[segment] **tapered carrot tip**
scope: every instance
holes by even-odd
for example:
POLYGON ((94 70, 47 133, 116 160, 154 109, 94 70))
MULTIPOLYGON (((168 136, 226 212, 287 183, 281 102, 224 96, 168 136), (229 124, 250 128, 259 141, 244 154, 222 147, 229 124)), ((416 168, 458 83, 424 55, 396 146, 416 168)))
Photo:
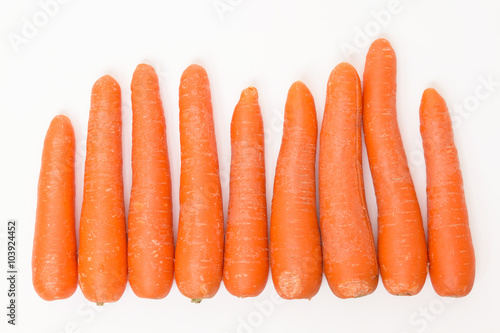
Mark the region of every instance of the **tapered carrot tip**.
POLYGON ((67 116, 63 115, 56 115, 51 122, 50 126, 56 126, 65 128, 71 126, 71 122, 69 118, 67 116))
POLYGON ((256 88, 254 87, 248 87, 242 91, 240 99, 242 102, 250 100, 251 101, 258 99, 258 92, 256 88))
MULTIPOLYGON (((423 93, 422 101, 425 103, 429 103, 429 102, 433 104, 438 103, 445 103, 445 102, 441 95, 433 88, 427 88, 423 93)), ((428 108, 423 107, 422 110, 426 109, 428 108)))
POLYGON ((95 82, 94 86, 111 85, 118 85, 117 81, 111 76, 109 75, 105 75, 101 77, 95 82))
POLYGON ((134 82, 141 82, 145 79, 149 77, 156 77, 156 73, 153 67, 147 64, 139 64, 136 68, 133 75, 133 79, 131 85, 131 87, 134 82))
POLYGON ((193 78, 195 78, 199 76, 208 76, 206 70, 201 66, 197 64, 192 64, 185 69, 182 75, 182 76, 181 80, 192 77, 193 78))
POLYGON ((357 72, 355 68, 350 64, 346 62, 341 62, 343 63, 338 64, 333 70, 330 75, 330 78, 328 83, 329 85, 334 82, 336 81, 338 82, 342 82, 353 77, 357 79, 359 79, 358 73, 357 72))
POLYGON ((391 44, 387 39, 383 38, 380 38, 376 40, 371 44, 370 49, 381 49, 388 48, 392 49, 392 45, 391 44))
POLYGON ((341 62, 334 68, 333 73, 339 73, 348 72, 357 73, 353 66, 349 63, 347 62, 341 62))
POLYGON ((149 73, 153 73, 155 72, 153 67, 151 65, 142 63, 136 67, 134 74, 135 73, 141 74, 139 73, 144 72, 149 73))
POLYGON ((295 81, 291 86, 289 89, 289 93, 291 93, 295 94, 300 93, 306 91, 309 93, 309 90, 305 84, 301 81, 295 81))

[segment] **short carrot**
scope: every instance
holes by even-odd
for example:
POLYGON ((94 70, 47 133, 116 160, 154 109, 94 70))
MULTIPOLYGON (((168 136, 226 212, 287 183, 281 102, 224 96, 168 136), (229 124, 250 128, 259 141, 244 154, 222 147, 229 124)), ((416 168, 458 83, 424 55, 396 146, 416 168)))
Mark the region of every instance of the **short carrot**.
POLYGON ((175 256, 175 279, 180 292, 185 296, 191 298, 193 302, 199 302, 203 299, 212 297, 217 293, 222 279, 224 242, 224 225, 221 186, 220 181, 218 159, 209 81, 206 71, 200 65, 191 65, 182 74, 179 90, 181 163, 180 195, 180 211, 177 242, 175 256))
POLYGON ((454 142, 452 124, 445 101, 435 89, 426 89, 423 94, 420 109, 420 129, 422 137, 426 167, 427 181, 427 201, 429 244, 429 272, 434 289, 441 296, 460 297, 467 296, 473 287, 475 275, 475 257, 469 225, 468 215, 463 187, 463 181, 457 151, 454 142))
POLYGON ((100 305, 118 300, 124 292, 127 281, 127 252, 123 191, 121 135, 121 95, 118 83, 111 76, 107 75, 100 78, 94 85, 92 89, 91 105, 89 117, 84 178, 84 186, 81 217, 80 222, 80 239, 78 263, 79 282, 82 292, 87 299, 100 305))
POLYGON ((331 289, 335 295, 341 298, 359 297, 370 294, 376 289, 378 282, 378 267, 374 240, 366 205, 364 187, 362 165, 362 142, 361 137, 362 101, 361 84, 356 70, 349 63, 340 63, 331 73, 328 81, 325 108, 320 137, 319 160, 319 185, 320 221, 325 275, 331 289))
POLYGON ((144 64, 139 64, 135 70, 131 84, 133 117, 132 140, 132 185, 128 221, 128 266, 130 286, 138 297, 155 299, 164 298, 169 292, 173 283, 174 265, 174 249, 171 188, 170 170, 166 136, 166 127, 164 113, 159 91, 158 77, 151 66, 144 64))
POLYGON ((390 43, 384 39, 377 39, 371 46, 367 55, 364 75, 363 110, 363 126, 368 157, 374 184, 378 210, 378 256, 381 275, 385 288, 393 295, 413 295, 418 293, 424 285, 427 273, 427 258, 426 243, 421 214, 397 122, 396 101, 396 55, 390 43))
POLYGON ((289 90, 285 108, 282 142, 277 162, 272 203, 270 234, 270 250, 272 278, 277 292, 283 299, 310 299, 318 292, 322 278, 322 261, 321 244, 316 209, 315 167, 317 134, 317 121, 314 100, 309 90, 304 83, 298 81, 293 84, 289 90))
POLYGON ((227 227, 224 258, 223 278, 226 289, 233 295, 240 297, 250 297, 259 295, 265 287, 268 277, 269 266, 268 249, 265 166, 264 143, 264 131, 257 90, 252 87, 244 90, 234 111, 231 124, 231 156, 230 189, 227 227))
POLYGON ((73 128, 69 119, 65 116, 59 115, 52 120, 45 138, 38 187, 38 196, 32 258, 32 277, 34 289, 41 298, 48 301, 68 298, 75 292, 77 285, 77 265, 75 221, 75 171, 74 167, 75 151, 75 141, 73 128))

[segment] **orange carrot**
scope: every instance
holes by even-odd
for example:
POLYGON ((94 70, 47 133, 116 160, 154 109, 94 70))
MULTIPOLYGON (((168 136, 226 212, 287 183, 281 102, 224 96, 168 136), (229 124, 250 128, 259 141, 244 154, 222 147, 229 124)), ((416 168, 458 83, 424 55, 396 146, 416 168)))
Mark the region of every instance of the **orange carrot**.
POLYGON ((180 211, 177 243, 175 257, 175 277, 178 288, 183 295, 190 298, 195 302, 199 302, 203 299, 213 297, 218 291, 222 278, 224 242, 224 228, 222 199, 217 151, 209 82, 206 71, 199 65, 190 65, 182 75, 179 89, 181 162, 180 197, 180 211))
POLYGON ((365 199, 362 165, 362 142, 361 138, 362 98, 360 81, 356 71, 349 63, 341 63, 331 72, 328 82, 324 116, 320 135, 319 170, 319 185, 320 219, 325 274, 330 287, 334 294, 341 298, 359 297, 370 294, 376 289, 378 282, 378 270, 375 245, 365 199))
POLYGON ((393 49, 388 41, 384 39, 378 39, 371 46, 366 57, 366 62, 364 75, 363 116, 363 125, 369 162, 374 184, 378 208, 378 257, 382 280, 389 293, 396 295, 413 295, 418 293, 424 285, 427 273, 427 254, 425 237, 420 209, 415 192, 397 122, 396 101, 396 57, 393 49))
POLYGON ((441 296, 461 297, 467 295, 473 287, 475 275, 475 258, 471 235, 469 227, 468 216, 463 187, 463 183, 457 151, 454 142, 453 133, 450 116, 444 99, 433 89, 426 89, 423 94, 420 109, 420 130, 422 136, 427 176, 427 200, 429 243, 429 270, 432 284, 436 292, 441 296))
POLYGON ((293 84, 289 90, 285 108, 282 142, 277 162, 272 203, 271 224, 270 230, 271 268, 273 281, 278 294, 284 299, 310 299, 318 292, 322 278, 322 258, 320 237, 316 211, 315 161, 317 134, 317 121, 313 96, 303 82, 298 81, 293 84))
POLYGON ((140 297, 156 299, 163 298, 169 293, 173 282, 174 266, 174 250, 172 209, 170 170, 167 146, 165 118, 159 91, 158 77, 152 67, 141 63, 135 70, 131 84, 133 117, 132 146, 132 186, 129 211, 128 232, 128 267, 130 284, 135 294, 140 297))
POLYGON ((247 88, 241 93, 241 97, 234 111, 231 126, 231 158, 230 191, 227 228, 224 258, 224 272, 223 276, 226 289, 233 295, 240 297, 250 297, 259 295, 265 287, 267 281, 269 268, 267 226, 267 216, 263 122, 259 105, 257 88, 247 88))
POLYGON ((79 282, 82 292, 87 299, 100 305, 118 300, 125 290, 127 279, 127 253, 123 191, 121 136, 121 97, 119 85, 111 76, 107 75, 100 78, 93 86, 88 128, 82 209, 80 223, 80 241, 78 262, 79 282))
POLYGON ((48 301, 68 298, 75 292, 77 285, 77 267, 75 217, 75 171, 74 167, 75 147, 74 131, 70 121, 66 116, 59 115, 52 120, 45 138, 38 187, 38 196, 32 258, 32 277, 34 289, 41 298, 48 301))

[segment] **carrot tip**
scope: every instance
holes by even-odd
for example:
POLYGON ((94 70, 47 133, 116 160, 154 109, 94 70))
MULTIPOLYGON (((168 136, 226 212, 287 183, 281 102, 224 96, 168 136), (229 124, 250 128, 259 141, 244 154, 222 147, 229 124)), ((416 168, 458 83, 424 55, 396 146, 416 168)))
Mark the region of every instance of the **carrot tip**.
POLYGON ((197 75, 195 74, 206 76, 207 74, 205 68, 197 64, 192 64, 186 68, 183 73, 183 75, 197 75))
POLYGON ((373 42, 372 45, 384 44, 388 46, 391 46, 390 42, 385 38, 379 38, 373 42))
POLYGON ((193 303, 197 304, 201 303, 202 299, 200 298, 194 298, 196 299, 191 299, 191 303, 193 303))
POLYGON ((243 90, 241 94, 241 98, 248 97, 254 98, 258 98, 258 91, 255 87, 251 86, 243 90))
POLYGON ((142 63, 138 65, 137 64, 136 71, 154 71, 153 67, 151 65, 143 63, 142 63))
POLYGON ((441 95, 438 93, 436 89, 432 88, 428 88, 424 90, 422 99, 432 99, 430 98, 438 99, 442 99, 441 95))

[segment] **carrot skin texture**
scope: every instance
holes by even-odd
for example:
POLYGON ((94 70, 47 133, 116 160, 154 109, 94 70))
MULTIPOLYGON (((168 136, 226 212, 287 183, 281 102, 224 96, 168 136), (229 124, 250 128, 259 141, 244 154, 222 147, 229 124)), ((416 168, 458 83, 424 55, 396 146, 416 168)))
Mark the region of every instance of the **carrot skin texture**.
POLYGON ((317 121, 314 100, 309 90, 304 83, 298 81, 293 84, 289 90, 285 108, 282 142, 277 162, 273 194, 270 233, 270 250, 272 279, 277 292, 283 299, 311 299, 318 291, 321 284, 322 274, 322 261, 321 244, 316 209, 315 166, 317 134, 317 121))
POLYGON ((361 136, 362 104, 361 84, 357 72, 350 64, 340 63, 332 72, 328 80, 327 93, 324 116, 320 135, 319 172, 320 221, 325 275, 331 289, 335 295, 341 298, 361 297, 372 293, 378 285, 378 267, 374 240, 365 200, 362 165, 362 143, 361 136))
POLYGON ((120 299, 125 289, 127 281, 127 262, 126 225, 124 209, 122 167, 121 129, 122 125, 121 116, 121 94, 119 85, 111 76, 107 75, 100 78, 94 85, 92 89, 91 105, 89 117, 86 154, 82 208, 80 223, 80 239, 78 263, 79 277, 79 284, 83 294, 90 301, 99 304, 114 302, 120 299))
POLYGON ((463 186, 463 181, 457 151, 455 146, 451 121, 445 101, 436 90, 431 88, 424 91, 420 108, 420 129, 422 137, 426 165, 427 181, 427 200, 429 244, 429 273, 434 289, 440 296, 459 297, 466 296, 472 289, 475 277, 475 256, 469 224, 468 215, 463 186))
POLYGON ((378 256, 381 275, 383 283, 388 292, 395 295, 415 295, 423 288, 427 273, 427 258, 426 243, 421 214, 410 173, 397 121, 396 102, 396 56, 389 42, 384 39, 378 39, 371 46, 367 55, 364 75, 363 110, 363 125, 368 156, 375 189, 378 209, 378 256))
POLYGON ((264 137, 263 122, 259 105, 257 88, 247 88, 242 93, 239 101, 234 111, 231 124, 231 153, 230 193, 224 259, 223 279, 226 289, 233 295, 239 297, 251 297, 258 296, 266 286, 269 269, 267 221, 266 185, 265 172, 264 137))
POLYGON ((222 280, 224 241, 224 228, 222 198, 217 151, 209 82, 206 71, 200 65, 190 65, 182 75, 179 90, 181 162, 180 196, 180 208, 178 234, 175 257, 175 280, 181 293, 195 302, 212 297, 217 293, 222 280))
POLYGON ((38 195, 32 257, 32 277, 34 289, 41 298, 48 301, 68 298, 74 293, 77 287, 77 253, 75 223, 75 171, 74 167, 75 153, 75 140, 73 128, 69 119, 65 116, 60 115, 53 118, 46 135, 44 143, 38 187, 38 195))
POLYGON ((128 269, 131 288, 138 297, 154 299, 164 298, 169 292, 173 283, 174 267, 174 248, 170 168, 169 163, 164 112, 160 96, 158 78, 153 68, 145 64, 139 64, 135 70, 131 84, 133 117, 132 142, 132 185, 128 219, 128 269))

